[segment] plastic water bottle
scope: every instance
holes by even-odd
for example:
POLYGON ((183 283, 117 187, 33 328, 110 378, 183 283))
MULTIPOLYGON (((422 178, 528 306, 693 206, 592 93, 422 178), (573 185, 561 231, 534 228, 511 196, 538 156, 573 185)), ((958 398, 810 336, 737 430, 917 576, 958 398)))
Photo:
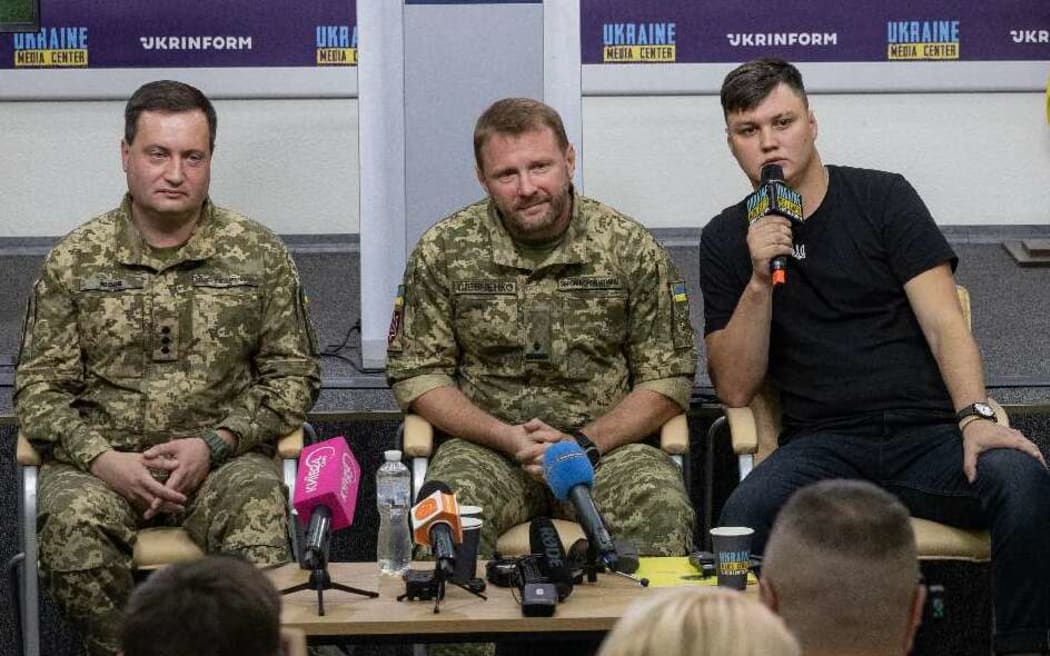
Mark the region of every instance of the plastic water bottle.
POLYGON ((401 450, 389 450, 384 452, 385 462, 379 469, 376 476, 377 490, 377 503, 380 519, 377 546, 377 556, 381 574, 402 575, 410 566, 412 543, 409 530, 410 486, 410 473, 407 467, 401 463, 401 450))

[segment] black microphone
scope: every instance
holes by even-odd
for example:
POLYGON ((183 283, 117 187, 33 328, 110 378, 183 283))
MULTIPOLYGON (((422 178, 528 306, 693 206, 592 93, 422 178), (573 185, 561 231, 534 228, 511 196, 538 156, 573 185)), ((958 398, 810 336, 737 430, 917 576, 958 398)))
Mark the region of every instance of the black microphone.
POLYGON ((303 568, 308 569, 325 569, 328 560, 331 532, 331 509, 324 505, 317 505, 311 513, 308 526, 305 532, 303 554, 303 568))
POLYGON ((428 480, 422 485, 416 499, 416 505, 412 511, 412 518, 415 541, 420 544, 429 545, 438 564, 438 568, 447 578, 451 579, 455 569, 455 544, 462 541, 462 532, 460 521, 458 504, 450 487, 442 481, 428 480))
POLYGON ((563 440, 549 446, 544 453, 543 460, 544 476, 555 497, 561 501, 570 500, 574 507, 577 518, 590 544, 596 551, 603 564, 611 571, 619 571, 618 556, 613 540, 597 507, 590 493, 590 489, 594 482, 594 471, 587 456, 574 440, 563 440))
POLYGON ((569 596, 573 589, 573 577, 561 539, 551 519, 544 516, 533 518, 530 524, 529 530, 530 538, 530 553, 544 556, 542 560, 545 575, 556 587, 559 602, 563 600, 569 596))
MULTIPOLYGON (((793 225, 803 222, 803 209, 801 196, 785 183, 782 166, 771 163, 763 166, 761 173, 761 184, 747 200, 747 215, 749 223, 768 215, 778 215, 789 219, 793 225)), ((775 287, 786 283, 787 256, 781 255, 772 259, 770 266, 772 282, 775 287)))

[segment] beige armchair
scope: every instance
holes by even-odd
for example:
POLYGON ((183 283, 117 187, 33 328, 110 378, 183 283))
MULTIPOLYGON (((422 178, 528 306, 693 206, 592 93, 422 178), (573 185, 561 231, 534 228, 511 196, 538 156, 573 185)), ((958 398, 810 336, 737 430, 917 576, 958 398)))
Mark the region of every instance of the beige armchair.
MULTIPOLYGON (((740 480, 777 448, 777 440, 781 427, 781 412, 778 392, 768 383, 746 408, 723 408, 724 414, 718 421, 728 424, 734 451, 738 455, 740 480)), ((987 531, 969 530, 951 527, 924 519, 912 518, 920 558, 986 561, 990 559, 990 538, 987 531)), ((964 287, 958 286, 957 290, 967 325, 971 324, 970 300, 968 292, 964 287)), ((1008 417, 1002 407, 994 401, 990 401, 997 415, 1000 424, 1009 425, 1008 417)), ((719 427, 713 426, 711 434, 715 433, 719 427)), ((704 521, 711 521, 708 514, 704 521)), ((706 510, 710 513, 710 501, 706 510)))
MULTIPOLYGON (((417 495, 425 477, 428 464, 434 450, 433 427, 428 421, 419 415, 409 414, 405 417, 403 428, 403 453, 412 460, 413 499, 417 495)), ((660 446, 663 451, 669 454, 679 467, 683 468, 683 457, 688 453, 689 437, 686 415, 680 414, 667 421, 660 429, 660 446)), ((510 556, 524 555, 530 553, 529 538, 529 523, 522 523, 505 532, 498 538, 497 549, 502 555, 510 556)), ((585 537, 581 528, 576 522, 554 519, 553 522, 566 550, 577 540, 585 537)))
MULTIPOLYGON (((40 656, 39 632, 39 620, 38 549, 36 527, 38 470, 41 463, 40 454, 20 432, 17 439, 16 458, 21 476, 21 512, 20 525, 22 548, 22 566, 17 588, 24 656, 40 656)), ((203 553, 181 527, 153 527, 139 530, 133 550, 133 566, 136 571, 154 570, 170 563, 202 557, 203 553)), ((299 556, 299 535, 294 510, 291 505, 298 466, 298 458, 304 443, 304 433, 313 438, 313 429, 308 423, 281 438, 275 457, 281 461, 283 479, 288 488, 289 510, 289 536, 295 558, 299 556)))

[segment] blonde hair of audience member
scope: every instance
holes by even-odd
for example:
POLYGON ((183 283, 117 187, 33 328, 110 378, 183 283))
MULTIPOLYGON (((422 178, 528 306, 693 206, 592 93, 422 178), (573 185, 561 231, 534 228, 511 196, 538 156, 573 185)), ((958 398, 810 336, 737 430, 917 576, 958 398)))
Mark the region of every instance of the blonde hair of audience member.
POLYGON ((756 601, 736 591, 716 588, 686 586, 659 591, 655 596, 642 599, 630 607, 603 642, 598 656, 800 656, 799 644, 778 617, 756 601))
POLYGON ((916 543, 908 511, 893 495, 866 481, 828 480, 804 488, 795 493, 777 516, 764 554, 760 592, 761 600, 782 617, 799 640, 806 656, 835 655, 899 655, 909 653, 921 618, 926 592, 920 580, 916 543))

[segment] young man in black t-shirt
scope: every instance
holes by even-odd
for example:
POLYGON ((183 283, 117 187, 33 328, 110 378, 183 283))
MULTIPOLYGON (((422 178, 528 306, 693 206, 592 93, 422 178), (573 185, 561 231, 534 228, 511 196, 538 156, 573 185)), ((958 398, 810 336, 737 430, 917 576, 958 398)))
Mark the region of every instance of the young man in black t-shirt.
POLYGON ((731 407, 746 406, 767 377, 781 391, 784 425, 779 448, 734 490, 723 511, 721 523, 756 528, 754 551, 761 554, 775 514, 796 489, 825 478, 868 479, 896 494, 915 516, 959 526, 991 528, 996 618, 995 649, 1001 653, 1038 653, 1050 651, 1050 478, 1038 448, 1019 432, 1000 425, 987 415, 982 360, 958 303, 953 274, 956 258, 919 196, 902 176, 884 172, 823 165, 815 146, 818 129, 798 70, 782 60, 764 59, 741 65, 726 77, 721 94, 730 150, 755 187, 766 164, 780 165, 786 183, 801 195, 805 221, 793 228, 784 217, 768 216, 748 223, 745 202, 726 209, 705 227, 701 238, 700 275, 706 317, 705 334, 710 375, 721 400, 731 407), (769 271, 772 258, 788 256, 787 284, 774 287, 769 271))

